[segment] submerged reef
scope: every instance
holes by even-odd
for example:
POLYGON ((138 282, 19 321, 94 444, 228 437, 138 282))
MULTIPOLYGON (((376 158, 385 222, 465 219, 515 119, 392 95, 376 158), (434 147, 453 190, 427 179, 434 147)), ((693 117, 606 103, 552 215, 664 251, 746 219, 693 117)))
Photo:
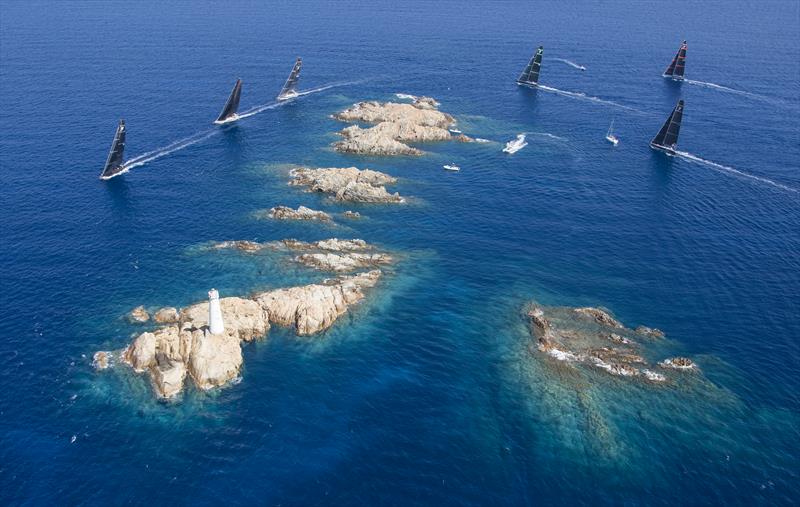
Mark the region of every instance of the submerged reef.
POLYGON ((535 303, 530 303, 526 312, 529 319, 531 332, 536 341, 535 350, 553 359, 581 367, 593 368, 619 377, 638 378, 649 382, 660 383, 668 380, 663 369, 683 370, 696 369, 696 365, 688 358, 672 358, 653 365, 644 357, 640 338, 664 338, 664 333, 657 329, 641 326, 634 329, 629 329, 605 310, 591 307, 569 308, 558 307, 546 308, 535 303))
POLYGON ((404 203, 405 199, 397 193, 391 194, 386 190, 385 185, 396 183, 396 178, 380 172, 367 169, 360 170, 355 167, 341 168, 311 168, 301 167, 290 170, 291 181, 290 185, 307 187, 309 191, 329 194, 335 201, 366 203, 404 203))
POLYGON ((254 294, 248 297, 227 297, 219 300, 225 327, 224 333, 215 335, 208 332, 209 302, 202 302, 181 309, 176 322, 138 335, 128 347, 116 353, 101 351, 95 353, 93 362, 98 369, 108 369, 115 357, 140 373, 148 373, 157 396, 168 399, 175 397, 183 390, 188 376, 198 388, 205 390, 224 385, 239 376, 242 364, 241 342, 248 342, 266 336, 272 324, 290 327, 300 336, 313 335, 328 328, 353 305, 365 299, 365 290, 374 287, 382 275, 382 271, 375 270, 350 276, 341 276, 316 284, 278 289, 254 294))
POLYGON ((447 129, 457 123, 452 116, 438 110, 439 103, 428 97, 418 97, 411 104, 388 102, 382 103, 374 101, 361 102, 333 115, 335 119, 348 122, 359 122, 373 124, 370 128, 363 128, 357 125, 350 126, 339 132, 343 139, 333 144, 334 149, 339 152, 360 154, 389 156, 396 155, 422 155, 424 152, 406 143, 458 140, 463 142, 472 140, 462 134, 455 136, 447 129))

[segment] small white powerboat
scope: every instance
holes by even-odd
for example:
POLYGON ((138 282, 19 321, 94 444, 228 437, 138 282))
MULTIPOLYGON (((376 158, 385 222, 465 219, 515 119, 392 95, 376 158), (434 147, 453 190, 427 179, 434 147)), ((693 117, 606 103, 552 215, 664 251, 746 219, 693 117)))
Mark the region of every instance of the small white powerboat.
POLYGON ((454 164, 447 164, 449 165, 445 165, 442 167, 446 170, 455 172, 460 171, 460 167, 454 164))
POLYGON ((505 147, 502 151, 506 153, 511 154, 515 153, 523 148, 528 144, 526 141, 526 136, 524 133, 518 135, 514 140, 507 142, 505 147))
POLYGON ((619 142, 619 139, 614 135, 613 130, 614 121, 612 119, 612 121, 606 136, 605 139, 610 142, 613 146, 617 146, 619 142))

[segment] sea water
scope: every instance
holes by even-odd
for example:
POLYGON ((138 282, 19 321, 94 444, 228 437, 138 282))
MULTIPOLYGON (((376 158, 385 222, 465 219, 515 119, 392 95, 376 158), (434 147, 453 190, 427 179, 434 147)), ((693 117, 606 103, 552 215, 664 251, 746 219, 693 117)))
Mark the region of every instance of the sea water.
POLYGON ((0 5, 0 187, 2 306, 0 325, 0 500, 5 504, 507 505, 512 504, 795 504, 800 501, 798 383, 800 291, 800 109, 797 2, 503 2, 244 2, 197 5, 162 1, 101 4, 90 2, 5 2, 0 5), (265 340, 243 346, 242 382, 204 394, 190 387, 172 404, 156 401, 147 379, 122 366, 101 373, 91 369, 93 351, 121 349, 140 331, 123 318, 132 307, 182 306, 203 299, 212 286, 225 296, 319 281, 326 275, 298 267, 280 253, 253 255, 203 249, 212 240, 364 238, 400 259, 362 303, 321 335, 299 338, 275 326, 265 340), (686 354, 698 363, 701 373, 663 388, 597 372, 566 374, 530 352, 531 337, 522 309, 532 299, 548 306, 607 306, 624 324, 656 326, 667 333, 651 359, 686 354), (373 158, 336 154, 330 147, 342 125, 329 115, 359 100, 399 100, 395 93, 434 96, 465 134, 493 142, 429 144, 423 157, 373 158), (288 166, 365 166, 400 178, 391 189, 409 198, 406 205, 340 205, 288 185, 288 166), (106 182, 98 179, 119 118, 127 120, 127 159, 199 139, 106 182), (362 213, 363 219, 331 225, 277 222, 254 215, 277 204, 362 213), (650 151, 648 143, 680 97, 687 101, 679 148, 698 160, 650 151), (223 128, 211 126, 236 78, 243 78, 242 111, 259 112, 223 128), (513 82, 539 44, 545 47, 541 84, 561 92, 520 88, 513 82), (329 88, 271 107, 297 55, 304 59, 300 90, 329 88), (684 38, 689 41, 686 77, 705 85, 667 81, 660 76, 684 38), (500 150, 519 133, 527 133, 528 147, 510 156, 500 150), (620 145, 612 148, 603 138, 613 118, 620 145), (459 174, 441 170, 445 162, 459 165, 459 174), (554 59, 581 62, 585 73, 554 59))

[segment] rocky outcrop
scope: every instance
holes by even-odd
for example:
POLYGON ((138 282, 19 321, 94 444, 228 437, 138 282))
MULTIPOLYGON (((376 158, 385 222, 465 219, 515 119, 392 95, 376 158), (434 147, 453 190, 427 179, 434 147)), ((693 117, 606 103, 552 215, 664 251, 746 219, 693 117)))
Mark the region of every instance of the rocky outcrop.
POLYGON ((162 324, 176 323, 179 319, 179 314, 176 308, 172 307, 165 307, 156 311, 152 319, 157 323, 162 324))
MULTIPOLYGON (((387 102, 383 103, 372 101, 358 103, 351 107, 332 116, 340 121, 369 123, 374 125, 365 129, 355 124, 339 132, 343 139, 333 144, 335 150, 346 153, 386 156, 399 155, 423 155, 422 151, 407 144, 423 142, 446 141, 455 139, 447 128, 455 124, 455 120, 451 115, 438 111, 439 103, 428 97, 417 97, 412 104, 387 102)), ((460 135, 458 140, 471 141, 467 136, 460 135)))
POLYGON ((293 327, 298 335, 310 335, 330 327, 337 318, 347 311, 349 306, 364 299, 363 289, 374 287, 382 273, 376 270, 348 277, 343 277, 324 283, 265 292, 254 296, 259 305, 267 311, 272 322, 281 325, 293 327))
MULTIPOLYGON (((249 298, 231 297, 219 299, 225 330, 216 336, 208 332, 208 302, 197 303, 180 310, 177 322, 139 335, 121 354, 122 361, 141 373, 148 373, 155 391, 159 397, 169 399, 182 392, 187 377, 200 389, 209 389, 224 385, 239 376, 242 364, 241 342, 248 342, 266 335, 273 324, 293 327, 298 335, 312 335, 328 328, 353 305, 365 298, 364 290, 373 287, 382 274, 376 270, 351 276, 345 276, 306 286, 278 289, 256 294, 249 298)), ((109 366, 111 354, 101 351, 94 355, 95 368, 102 369, 109 366)))
POLYGON ((108 368, 111 364, 113 356, 112 352, 104 351, 97 351, 93 356, 92 364, 95 369, 99 370, 103 370, 108 368))
POLYGON ((665 337, 665 333, 657 328, 652 328, 644 326, 639 326, 635 328, 635 332, 638 334, 646 337, 660 339, 665 337))
POLYGON ((348 210, 343 213, 343 217, 350 219, 360 219, 362 215, 358 212, 348 210))
POLYGON ((346 168, 296 168, 290 171, 291 185, 308 187, 309 191, 327 193, 335 200, 339 201, 369 203, 402 203, 406 200, 396 193, 392 194, 387 191, 384 185, 395 183, 397 179, 386 174, 368 169, 360 170, 354 167, 346 168))
MULTIPOLYGON (((615 376, 630 378, 637 378, 650 382, 664 382, 668 380, 666 376, 652 370, 648 361, 640 351, 644 345, 636 340, 642 336, 656 336, 660 332, 641 326, 635 330, 629 329, 605 310, 591 307, 574 308, 554 307, 544 307, 531 302, 527 311, 532 335, 536 340, 536 349, 549 357, 578 367, 582 366, 591 369, 600 370, 615 376)), ((685 358, 672 358, 657 364, 663 368, 689 369, 694 367, 692 362, 685 358)))
POLYGON ((573 311, 582 315, 593 319, 599 324, 614 328, 623 329, 624 327, 620 322, 615 319, 607 312, 598 308, 590 307, 585 307, 581 308, 577 308, 573 311))
POLYGON ((350 272, 366 268, 377 267, 381 265, 391 264, 394 260, 390 255, 383 253, 368 253, 349 252, 344 254, 328 253, 309 253, 300 255, 294 258, 295 261, 306 266, 323 271, 342 272, 350 272))
POLYGON ((662 368, 668 368, 680 370, 697 370, 697 365, 693 361, 688 358, 684 357, 675 357, 666 359, 658 363, 662 368))
POLYGON ((132 310, 127 314, 127 319, 132 323, 143 323, 149 321, 150 316, 146 309, 142 306, 138 306, 132 310))
POLYGON ((246 240, 233 240, 229 241, 215 242, 209 248, 216 249, 235 249, 247 253, 255 253, 267 247, 267 244, 246 240))
POLYGON ((282 220, 309 220, 324 221, 328 222, 332 220, 331 216, 325 212, 311 209, 304 206, 299 206, 296 210, 285 206, 277 206, 270 209, 267 215, 270 218, 282 220))

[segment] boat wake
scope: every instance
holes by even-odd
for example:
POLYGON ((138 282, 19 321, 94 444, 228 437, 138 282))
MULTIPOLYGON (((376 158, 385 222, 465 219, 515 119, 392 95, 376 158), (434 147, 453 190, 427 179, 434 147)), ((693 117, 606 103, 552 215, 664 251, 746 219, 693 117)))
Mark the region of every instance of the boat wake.
POLYGON ((550 133, 544 132, 535 132, 531 135, 535 135, 549 138, 561 141, 568 141, 568 139, 550 133))
POLYGON ((579 70, 585 71, 586 67, 582 65, 576 63, 570 60, 558 58, 554 58, 553 60, 561 62, 579 70))
POLYGON ((796 193, 800 192, 800 190, 774 181, 763 177, 758 176, 727 166, 710 161, 684 151, 673 151, 674 155, 682 158, 686 160, 706 166, 718 171, 731 174, 770 185, 786 191, 796 193))
MULTIPOLYGON (((115 175, 123 174, 136 167, 138 167, 195 144, 207 139, 218 133, 219 129, 209 129, 194 134, 190 136, 173 142, 167 145, 135 157, 125 162, 121 171, 115 175)), ((236 120, 244 119, 255 115, 267 110, 274 109, 290 101, 275 101, 257 106, 245 112, 238 114, 236 120)), ((298 91, 295 98, 321 92, 336 87, 359 83, 360 81, 349 81, 347 82, 334 83, 299 92, 298 91)))
POLYGON ((587 95, 581 92, 571 92, 562 90, 539 84, 537 88, 561 95, 582 100, 584 100, 600 104, 619 108, 641 114, 649 114, 638 109, 611 101, 592 96, 587 95))
POLYGON ((157 149, 135 157, 125 162, 122 172, 127 172, 131 169, 145 164, 170 154, 207 139, 219 132, 215 129, 210 129, 192 135, 157 149))
POLYGON ((775 100, 765 96, 749 92, 728 87, 714 83, 698 81, 689 79, 684 79, 683 81, 689 84, 722 91, 739 95, 762 101, 776 103, 775 100))

